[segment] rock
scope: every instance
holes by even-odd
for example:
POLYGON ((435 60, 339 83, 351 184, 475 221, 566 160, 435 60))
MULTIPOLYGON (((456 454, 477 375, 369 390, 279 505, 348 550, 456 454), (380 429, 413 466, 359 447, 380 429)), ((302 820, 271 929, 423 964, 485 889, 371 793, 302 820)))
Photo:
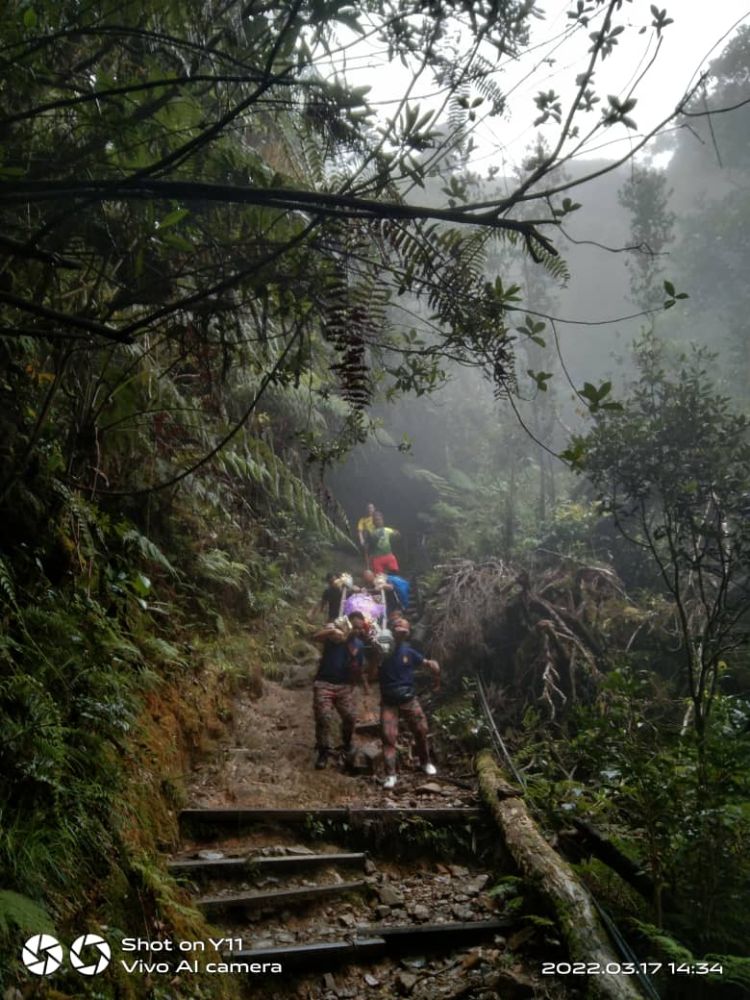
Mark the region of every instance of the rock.
POLYGON ((364 864, 364 870, 367 875, 374 875, 377 871, 377 867, 371 859, 367 858, 364 864))
POLYGON ((381 886, 377 890, 381 903, 390 906, 400 906, 403 902, 403 898, 390 884, 386 883, 381 886))
POLYGON ((325 973, 323 977, 324 988, 334 993, 338 994, 338 990, 336 982, 334 976, 330 973, 325 973))
POLYGON ((478 894, 483 891, 489 881, 489 874, 480 874, 471 879, 466 888, 468 892, 474 895, 478 894))
POLYGON ((337 918, 339 925, 346 927, 352 927, 356 924, 356 920, 352 913, 341 913, 337 918))
POLYGON ((403 995, 407 995, 411 993, 418 981, 418 976, 408 972, 399 972, 396 977, 396 985, 399 992, 403 995))
POLYGON ((288 944, 296 942, 296 937, 293 933, 286 931, 280 931, 275 935, 278 942, 282 944, 288 944))
POLYGON ((401 964, 407 969, 422 969, 426 964, 426 960, 424 956, 417 956, 417 957, 401 959, 401 964))
POLYGON ((206 861, 214 861, 224 859, 225 855, 222 851, 212 850, 203 850, 198 852, 197 857, 198 859, 206 861))
POLYGON ((377 919, 382 920, 387 918, 391 913, 391 907, 387 905, 382 904, 375 907, 375 915, 377 919))
POLYGON ((457 878, 466 878, 470 874, 468 869, 460 865, 450 864, 448 867, 451 874, 452 875, 457 878))
POLYGON ((411 915, 417 920, 421 922, 427 922, 430 918, 430 911, 426 905, 418 904, 412 908, 411 915))
POLYGON ((454 905, 452 908, 452 912, 457 920, 468 922, 474 918, 474 912, 470 907, 462 905, 454 905))
POLYGON ((378 979, 368 973, 364 975, 364 980, 367 985, 371 987, 377 987, 380 983, 378 979))
POLYGON ((309 848, 299 845, 294 845, 286 848, 286 854, 296 856, 307 855, 313 855, 315 852, 309 848))
POLYGON ((450 795, 453 793, 448 791, 440 785, 435 782, 428 782, 417 787, 416 791, 419 793, 427 794, 450 795))

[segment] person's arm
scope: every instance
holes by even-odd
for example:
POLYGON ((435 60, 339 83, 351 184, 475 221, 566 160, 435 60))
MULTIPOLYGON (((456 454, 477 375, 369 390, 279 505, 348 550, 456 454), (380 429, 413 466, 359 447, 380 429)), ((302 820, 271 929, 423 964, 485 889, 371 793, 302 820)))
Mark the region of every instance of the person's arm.
POLYGON ((421 665, 433 675, 433 691, 440 691, 441 677, 441 670, 438 661, 430 659, 424 659, 421 665))
POLYGON ((345 639, 343 632, 331 623, 328 624, 314 633, 311 638, 312 642, 319 642, 323 643, 329 639, 337 642, 341 642, 345 639))

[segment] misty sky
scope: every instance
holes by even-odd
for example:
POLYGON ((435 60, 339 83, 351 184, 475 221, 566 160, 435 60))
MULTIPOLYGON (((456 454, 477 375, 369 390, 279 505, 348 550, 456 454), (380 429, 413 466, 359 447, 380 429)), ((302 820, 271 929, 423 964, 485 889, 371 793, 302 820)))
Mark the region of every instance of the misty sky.
MULTIPOLYGON (((596 70, 595 87, 601 95, 627 96, 636 82, 637 105, 632 114, 638 126, 637 132, 619 125, 595 136, 580 155, 613 158, 624 156, 641 134, 651 130, 669 116, 687 89, 720 52, 741 22, 750 20, 749 0, 720 0, 710 5, 701 0, 660 0, 659 5, 675 21, 666 28, 657 54, 658 39, 652 28, 640 35, 640 29, 652 21, 650 0, 634 0, 622 7, 627 25, 612 53, 596 70)), ((520 161, 539 130, 533 123, 539 113, 533 102, 539 90, 556 90, 563 99, 563 110, 575 91, 575 78, 588 64, 589 33, 602 24, 603 7, 588 27, 572 31, 567 12, 575 6, 572 0, 544 0, 536 5, 545 18, 533 21, 531 50, 515 63, 506 60, 496 80, 508 98, 509 114, 483 120, 481 107, 473 130, 477 149, 472 163, 481 172, 494 165, 506 176, 520 161)), ((411 71, 396 61, 388 63, 384 73, 384 53, 358 45, 355 56, 347 61, 347 75, 354 84, 371 86, 371 97, 384 117, 395 111, 411 80, 411 71)), ((412 91, 410 100, 426 108, 439 108, 432 84, 426 80, 412 91)), ((558 126, 548 123, 540 131, 552 143, 556 139, 558 126)), ((601 104, 580 122, 589 128, 599 119, 601 104)))

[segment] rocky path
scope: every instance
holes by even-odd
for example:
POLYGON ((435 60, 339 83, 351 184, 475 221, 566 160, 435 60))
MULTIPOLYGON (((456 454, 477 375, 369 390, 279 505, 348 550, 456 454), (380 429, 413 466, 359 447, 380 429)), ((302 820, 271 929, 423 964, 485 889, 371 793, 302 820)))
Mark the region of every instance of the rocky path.
POLYGON ((378 749, 372 726, 361 726, 357 737, 366 767, 374 763, 375 774, 350 775, 337 765, 315 772, 310 689, 267 682, 261 700, 237 699, 232 740, 196 769, 191 785, 191 808, 182 814, 184 840, 172 863, 173 872, 189 882, 197 902, 213 924, 234 943, 227 957, 236 962, 279 962, 284 972, 246 976, 248 995, 269 997, 344 998, 511 998, 560 996, 552 984, 519 958, 517 951, 531 934, 512 906, 513 879, 503 880, 496 845, 479 807, 473 780, 464 767, 454 774, 438 756, 439 775, 427 778, 409 758, 406 743, 400 756, 400 778, 396 790, 385 792, 378 771, 378 749))

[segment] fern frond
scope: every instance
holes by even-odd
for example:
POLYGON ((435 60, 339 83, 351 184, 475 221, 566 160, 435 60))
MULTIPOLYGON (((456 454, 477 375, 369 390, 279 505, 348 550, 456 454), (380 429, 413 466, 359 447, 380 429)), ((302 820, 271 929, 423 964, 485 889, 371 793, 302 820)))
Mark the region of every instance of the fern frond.
POLYGON ((0 555, 0 595, 8 604, 17 609, 17 604, 15 588, 15 584, 11 568, 2 555, 0 555))
POLYGON ((243 563, 231 560, 227 553, 219 549, 211 549, 198 555, 197 564, 199 575, 211 582, 237 590, 243 590, 246 584, 249 573, 247 566, 243 563))
POLYGON ((53 930, 52 918, 43 906, 26 896, 10 890, 0 890, 0 936, 7 936, 13 927, 25 932, 36 933, 53 930))
POLYGON ((143 559, 160 566, 172 575, 177 575, 178 572, 161 550, 153 541, 132 526, 123 531, 120 537, 126 550, 139 556, 143 559))

